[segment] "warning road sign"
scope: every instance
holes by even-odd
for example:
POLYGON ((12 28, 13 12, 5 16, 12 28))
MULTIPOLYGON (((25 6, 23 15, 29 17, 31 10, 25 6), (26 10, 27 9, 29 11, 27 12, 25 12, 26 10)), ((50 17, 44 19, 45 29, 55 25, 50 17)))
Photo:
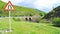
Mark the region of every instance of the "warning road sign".
POLYGON ((9 29, 10 33, 12 30, 11 26, 12 28, 11 24, 12 26, 11 19, 11 12, 9 11, 14 10, 14 8, 11 2, 12 1, 8 1, 8 2, 4 8, 5 11, 6 9, 9 13, 9 29))
POLYGON ((4 8, 4 10, 14 10, 14 8, 11 2, 12 1, 9 1, 4 8))

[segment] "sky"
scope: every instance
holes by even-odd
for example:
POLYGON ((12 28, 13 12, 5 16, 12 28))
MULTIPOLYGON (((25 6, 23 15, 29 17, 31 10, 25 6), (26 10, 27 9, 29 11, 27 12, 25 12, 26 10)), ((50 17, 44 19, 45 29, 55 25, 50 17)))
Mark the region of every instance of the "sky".
MULTIPOLYGON (((54 8, 55 8, 60 5, 60 0, 10 0, 11 1, 14 5, 23 6, 27 7, 34 8, 41 10, 47 13, 53 9, 54 8)), ((8 0, 2 0, 2 1, 6 2, 10 1, 8 0)))

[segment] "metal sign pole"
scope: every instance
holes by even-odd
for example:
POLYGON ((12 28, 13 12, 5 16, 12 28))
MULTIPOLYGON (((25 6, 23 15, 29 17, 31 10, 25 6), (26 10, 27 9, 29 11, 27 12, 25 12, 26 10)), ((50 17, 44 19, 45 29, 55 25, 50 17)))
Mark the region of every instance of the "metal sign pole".
POLYGON ((9 10, 9 28, 11 33, 11 24, 12 26, 11 21, 11 14, 9 10))

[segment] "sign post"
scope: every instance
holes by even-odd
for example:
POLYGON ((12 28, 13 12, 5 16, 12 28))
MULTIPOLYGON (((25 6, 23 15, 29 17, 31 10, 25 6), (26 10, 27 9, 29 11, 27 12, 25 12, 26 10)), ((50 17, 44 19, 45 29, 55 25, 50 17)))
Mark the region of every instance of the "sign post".
POLYGON ((9 10, 9 28, 11 33, 12 28, 11 30, 12 25, 11 22, 12 24, 11 19, 11 14, 9 10))
POLYGON ((8 1, 8 2, 4 8, 4 10, 8 11, 9 15, 9 27, 10 33, 12 31, 12 27, 11 16, 11 11, 15 9, 14 8, 11 2, 12 1, 8 1))

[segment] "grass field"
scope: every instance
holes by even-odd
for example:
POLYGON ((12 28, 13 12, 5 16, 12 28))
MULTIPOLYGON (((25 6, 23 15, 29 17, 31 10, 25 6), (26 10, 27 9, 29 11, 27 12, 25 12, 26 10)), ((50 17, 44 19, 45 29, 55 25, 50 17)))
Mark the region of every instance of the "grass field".
MULTIPOLYGON (((11 22, 12 20, 12 32, 7 34, 60 34, 60 28, 52 26, 53 25, 42 23, 36 23, 23 21, 14 21, 12 18, 11 22)), ((0 19, 0 30, 7 29, 8 29, 8 19, 6 18, 2 19, 0 19)))

